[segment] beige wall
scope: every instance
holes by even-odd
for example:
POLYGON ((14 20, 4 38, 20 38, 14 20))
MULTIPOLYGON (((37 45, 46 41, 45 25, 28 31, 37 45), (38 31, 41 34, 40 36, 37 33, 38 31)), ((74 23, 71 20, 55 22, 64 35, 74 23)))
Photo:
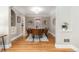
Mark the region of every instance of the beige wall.
MULTIPOLYGON (((35 17, 31 16, 33 17, 29 16, 31 17, 26 16, 25 24, 27 25, 25 25, 27 29, 28 26, 34 26, 34 23, 29 23, 31 24, 27 23, 30 21, 34 22, 35 21, 35 17)), ((48 26, 48 22, 50 19, 50 17, 43 17, 42 15, 41 20, 42 23, 43 21, 42 26, 44 24, 44 20, 46 20, 47 24, 45 26, 49 27, 48 26)))
MULTIPOLYGON (((6 48, 9 48, 11 45, 11 41, 14 40, 20 36, 21 36, 22 32, 22 26, 21 28, 22 22, 21 20, 21 23, 17 23, 17 16, 20 16, 22 21, 24 18, 23 19, 24 16, 18 12, 19 11, 14 10, 16 14, 16 25, 13 27, 11 27, 11 7, 7 6, 0 6, 0 34, 6 34, 7 36, 6 35, 5 40, 6 48)), ((1 48, 1 44, 0 46, 1 48)))
POLYGON ((56 7, 56 44, 59 45, 71 45, 72 39, 72 33, 71 28, 72 30, 71 23, 72 20, 70 16, 71 14, 71 7, 67 6, 69 7, 63 6, 65 7, 60 6, 58 7, 56 7), (64 22, 67 22, 69 25, 68 29, 70 30, 66 32, 67 31, 63 31, 62 26, 64 22), (64 42, 64 39, 70 39, 70 42, 64 42))
MULTIPOLYGON (((4 38, 6 39, 5 42, 6 46, 10 43, 9 34, 9 23, 10 17, 9 19, 10 15, 10 7, 8 6, 0 6, 0 34, 4 34, 8 35, 4 38)), ((1 48, 1 44, 0 46, 1 48)))
POLYGON ((78 47, 77 51, 79 52, 79 6, 75 6, 71 7, 71 17, 70 15, 72 28, 72 33, 71 38, 72 36, 72 43, 71 41, 72 45, 74 45, 77 49, 78 47))
POLYGON ((56 28, 55 30, 56 26, 56 12, 54 10, 53 12, 50 16, 50 20, 48 21, 49 25, 49 31, 54 37, 56 32, 55 33, 56 28))
POLYGON ((23 31, 22 26, 22 21, 24 16, 21 14, 20 15, 20 11, 19 13, 16 9, 12 8, 10 9, 13 9, 16 15, 16 20, 15 18, 16 22, 16 25, 15 26, 11 26, 11 19, 10 22, 10 37, 11 41, 15 40, 18 36, 22 35, 23 31), (17 17, 18 15, 21 19, 20 23, 17 22, 17 17))

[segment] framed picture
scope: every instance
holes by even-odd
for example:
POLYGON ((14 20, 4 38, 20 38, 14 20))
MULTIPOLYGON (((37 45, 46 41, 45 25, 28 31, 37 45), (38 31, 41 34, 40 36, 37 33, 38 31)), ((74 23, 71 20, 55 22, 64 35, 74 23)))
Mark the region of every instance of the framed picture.
POLYGON ((53 25, 57 24, 56 23, 56 18, 53 18, 53 25))
POLYGON ((45 19, 44 22, 45 26, 47 23, 47 21, 45 19))
POLYGON ((15 26, 16 24, 16 16, 15 12, 11 9, 11 26, 15 26))
POLYGON ((17 16, 17 23, 20 23, 21 21, 21 17, 19 16, 17 16))
POLYGON ((29 20, 28 23, 32 24, 34 22, 31 20, 29 20))

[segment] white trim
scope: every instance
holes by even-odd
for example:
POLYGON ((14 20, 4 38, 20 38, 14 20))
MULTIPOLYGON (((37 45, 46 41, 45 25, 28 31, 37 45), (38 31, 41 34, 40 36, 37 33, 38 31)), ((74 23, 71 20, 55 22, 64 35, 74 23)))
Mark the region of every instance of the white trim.
POLYGON ((9 48, 13 45, 11 43, 7 45, 5 45, 5 48, 9 48))
POLYGON ((18 38, 23 35, 22 33, 17 36, 11 39, 11 41, 12 41, 18 38))
POLYGON ((55 47, 58 48, 72 48, 72 45, 64 45, 56 44, 55 47))
POLYGON ((79 48, 78 48, 74 46, 72 46, 72 50, 73 49, 77 52, 79 52, 79 48))
MULTIPOLYGON (((11 43, 6 45, 5 46, 6 49, 11 47, 13 45, 11 43)), ((1 46, 0 44, 0 48, 3 48, 2 44, 1 46)))
POLYGON ((55 34, 51 33, 53 32, 48 31, 48 33, 49 33, 55 37, 55 34))
POLYGON ((76 47, 72 45, 64 45, 56 44, 56 46, 55 44, 56 48, 72 48, 74 51, 79 52, 79 48, 76 47))
MULTIPOLYGON (((12 41, 18 38, 24 34, 19 34, 19 35, 11 39, 11 41, 12 41)), ((6 45, 5 44, 5 48, 10 48, 12 46, 11 43, 6 45)), ((1 46, 0 44, 0 48, 3 48, 2 44, 1 46)))

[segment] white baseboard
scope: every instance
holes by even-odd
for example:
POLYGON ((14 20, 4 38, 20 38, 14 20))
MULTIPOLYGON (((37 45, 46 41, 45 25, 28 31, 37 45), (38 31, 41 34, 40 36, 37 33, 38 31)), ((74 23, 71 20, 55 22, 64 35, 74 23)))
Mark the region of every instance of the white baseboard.
POLYGON ((72 48, 74 51, 79 52, 79 48, 76 47, 72 45, 61 45, 57 44, 56 46, 55 44, 56 48, 72 48))
MULTIPOLYGON (((21 36, 23 35, 21 34, 11 39, 11 41, 12 41, 20 37, 21 36)), ((6 45, 5 46, 6 49, 11 47, 12 46, 11 43, 6 45)), ((3 45, 0 45, 0 48, 3 48, 3 45)))
POLYGON ((62 45, 58 44, 54 46, 56 46, 56 48, 72 48, 72 45, 62 45))
POLYGON ((74 46, 72 46, 72 49, 74 49, 74 51, 79 52, 79 48, 78 48, 74 46))
POLYGON ((55 34, 51 33, 53 32, 48 31, 48 33, 49 33, 55 37, 55 34))
POLYGON ((19 34, 19 35, 11 39, 11 41, 12 41, 18 38, 24 34, 19 34))
MULTIPOLYGON (((12 46, 11 43, 6 45, 5 46, 6 49, 11 47, 12 46)), ((3 48, 3 45, 0 45, 0 48, 3 48)))

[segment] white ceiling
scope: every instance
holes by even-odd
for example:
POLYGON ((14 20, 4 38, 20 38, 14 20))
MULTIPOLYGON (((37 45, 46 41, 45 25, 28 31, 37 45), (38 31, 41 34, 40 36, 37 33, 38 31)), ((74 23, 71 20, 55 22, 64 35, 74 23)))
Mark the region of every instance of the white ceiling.
POLYGON ((55 10, 56 7, 54 6, 37 6, 43 8, 44 9, 41 13, 37 14, 36 14, 29 9, 33 7, 34 6, 15 6, 12 8, 14 8, 18 11, 24 15, 50 15, 51 12, 55 10))

